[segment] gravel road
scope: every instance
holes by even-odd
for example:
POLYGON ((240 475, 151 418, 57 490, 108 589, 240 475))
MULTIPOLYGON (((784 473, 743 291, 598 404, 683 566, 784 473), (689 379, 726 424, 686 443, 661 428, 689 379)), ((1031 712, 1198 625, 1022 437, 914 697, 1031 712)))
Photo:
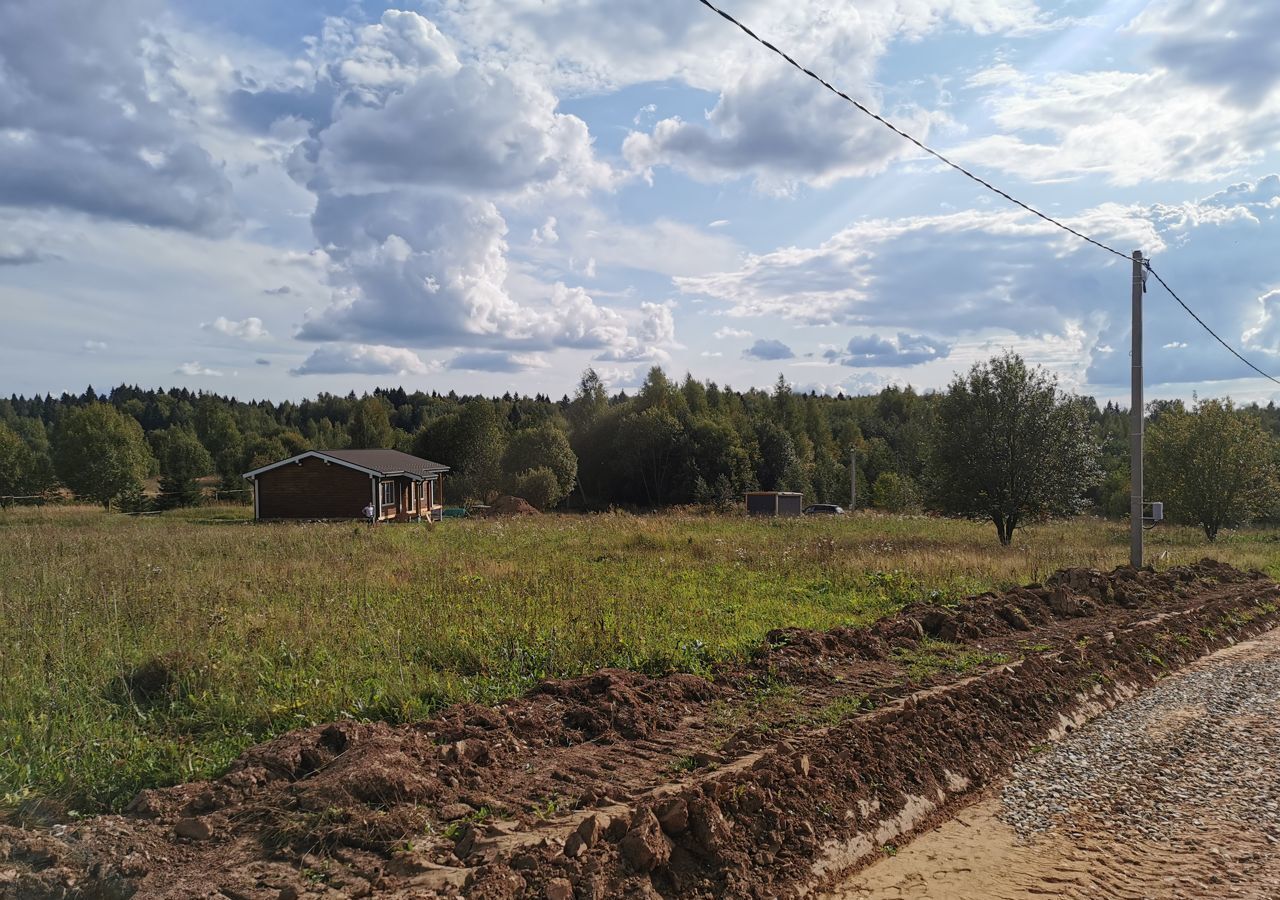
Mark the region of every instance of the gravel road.
POLYGON ((1279 628, 1259 638, 1209 656, 1020 763, 1006 780, 954 819, 860 873, 828 895, 831 900, 859 898, 1026 898, 1043 896, 1145 898, 1280 898, 1280 632, 1279 628))

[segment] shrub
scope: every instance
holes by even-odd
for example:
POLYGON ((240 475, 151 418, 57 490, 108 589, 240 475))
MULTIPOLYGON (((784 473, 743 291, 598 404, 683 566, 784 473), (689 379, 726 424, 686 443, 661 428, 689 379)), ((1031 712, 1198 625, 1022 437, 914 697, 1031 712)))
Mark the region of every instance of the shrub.
POLYGON ((906 513, 919 511, 920 507, 919 495, 914 483, 909 477, 891 471, 880 474, 872 485, 871 497, 872 503, 876 508, 895 513, 906 513))
POLYGON ((539 510, 543 510, 555 505, 563 497, 560 484, 555 474, 550 468, 544 466, 527 470, 516 476, 512 483, 512 493, 528 502, 539 510))
POLYGON ((155 505, 150 497, 144 493, 140 485, 132 485, 123 490, 117 497, 117 502, 121 511, 128 513, 141 513, 153 511, 155 505))

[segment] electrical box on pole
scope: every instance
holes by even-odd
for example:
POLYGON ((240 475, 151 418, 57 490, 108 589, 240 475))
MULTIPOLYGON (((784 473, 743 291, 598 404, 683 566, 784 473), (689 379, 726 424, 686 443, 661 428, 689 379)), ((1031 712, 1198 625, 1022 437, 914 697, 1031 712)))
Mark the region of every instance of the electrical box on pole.
POLYGON ((1131 468, 1130 539, 1130 565, 1137 570, 1143 566, 1143 478, 1144 412, 1142 298, 1146 288, 1143 251, 1133 251, 1132 258, 1131 390, 1130 459, 1131 468))

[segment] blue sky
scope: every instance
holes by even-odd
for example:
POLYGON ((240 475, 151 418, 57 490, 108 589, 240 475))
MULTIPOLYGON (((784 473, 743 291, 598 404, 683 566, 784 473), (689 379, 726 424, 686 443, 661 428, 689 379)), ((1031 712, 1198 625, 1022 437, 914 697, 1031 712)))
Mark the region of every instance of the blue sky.
MULTIPOLYGON (((1008 347, 1058 372, 1066 386, 1104 398, 1127 398, 1128 266, 1032 218, 927 157, 803 77, 692 0, 621 4, 576 0, 448 0, 404 4, 166 0, 7 0, 0 20, 0 393, 58 392, 128 382, 280 399, 395 384, 424 389, 565 394, 589 365, 619 389, 635 386, 651 364, 742 388, 785 377, 798 388, 862 393, 890 384, 942 387, 956 370, 1008 347)), ((897 123, 1030 203, 1123 250, 1140 249, 1211 325, 1266 369, 1280 372, 1280 6, 1233 0, 861 0, 855 3, 725 0, 725 8, 897 123)), ((1147 296, 1147 372, 1150 397, 1226 394, 1264 402, 1274 397, 1155 287, 1147 296)))

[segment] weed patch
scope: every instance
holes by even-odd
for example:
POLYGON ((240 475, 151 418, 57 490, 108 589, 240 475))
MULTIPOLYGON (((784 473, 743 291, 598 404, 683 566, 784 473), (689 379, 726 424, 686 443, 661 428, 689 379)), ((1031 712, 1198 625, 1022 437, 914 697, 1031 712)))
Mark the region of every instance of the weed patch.
POLYGON ((963 674, 992 665, 1003 664, 1009 660, 1005 653, 992 653, 924 637, 914 648, 897 648, 894 655, 906 665, 909 678, 915 682, 924 682, 944 673, 963 674))

